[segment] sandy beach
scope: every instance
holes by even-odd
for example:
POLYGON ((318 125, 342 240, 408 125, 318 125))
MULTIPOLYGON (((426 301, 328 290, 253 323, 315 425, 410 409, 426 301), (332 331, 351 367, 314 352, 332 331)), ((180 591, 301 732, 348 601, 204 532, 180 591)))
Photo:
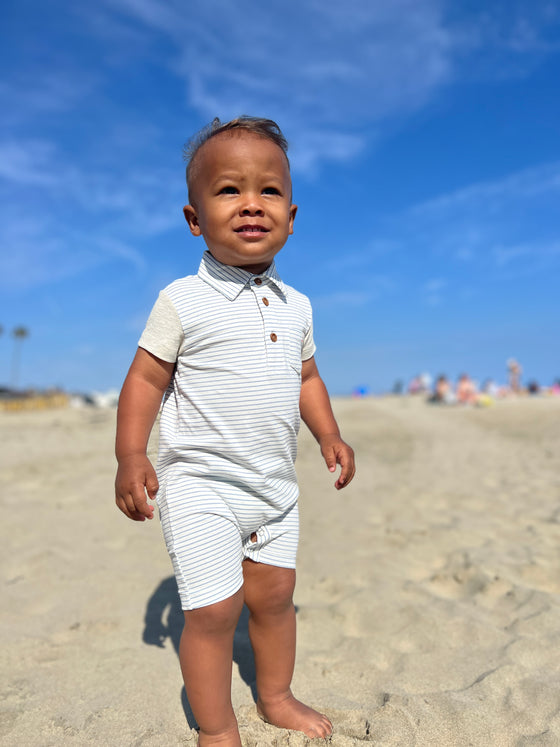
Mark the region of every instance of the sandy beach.
MULTIPOLYGON (((358 476, 348 489, 337 493, 310 434, 302 427, 298 461, 302 524, 297 584, 298 654, 293 688, 296 696, 325 711, 335 725, 329 744, 339 747, 367 742, 392 747, 435 747, 560 745, 560 398, 521 398, 478 409, 428 406, 420 398, 395 398, 334 401, 344 436, 357 451, 358 476)), ((3 516, 0 547, 2 584, 0 744, 12 747, 75 745, 195 745, 196 731, 184 695, 176 651, 183 619, 158 520, 138 524, 128 521, 114 506, 114 410, 61 409, 39 412, 0 413, 0 481, 3 516)), ((325 743, 265 725, 255 715, 252 686, 254 678, 245 614, 236 633, 232 694, 245 747, 325 743)))

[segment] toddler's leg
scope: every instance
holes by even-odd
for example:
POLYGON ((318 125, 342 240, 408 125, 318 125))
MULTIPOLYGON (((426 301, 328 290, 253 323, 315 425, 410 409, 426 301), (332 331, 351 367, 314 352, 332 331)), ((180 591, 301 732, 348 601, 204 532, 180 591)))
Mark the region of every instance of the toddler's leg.
POLYGON ((245 560, 243 564, 245 602, 250 611, 249 632, 255 657, 258 697, 257 708, 265 720, 279 727, 301 731, 309 737, 326 737, 332 733, 332 724, 326 717, 295 699, 290 689, 295 660, 296 630, 295 610, 292 599, 295 582, 295 571, 245 560))
POLYGON ((233 637, 243 604, 243 589, 224 601, 198 609, 185 612, 185 625, 180 644, 180 662, 188 700, 200 728, 199 739, 200 747, 220 744, 226 747, 240 747, 241 743, 236 720, 231 703, 231 688, 233 637))

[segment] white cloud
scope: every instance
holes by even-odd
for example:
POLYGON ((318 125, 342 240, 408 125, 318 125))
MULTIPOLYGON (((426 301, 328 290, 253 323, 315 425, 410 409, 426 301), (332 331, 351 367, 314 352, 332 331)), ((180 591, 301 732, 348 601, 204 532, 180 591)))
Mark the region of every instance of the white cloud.
MULTIPOLYGON (((468 61, 481 48, 508 50, 513 59, 548 53, 554 46, 545 24, 558 24, 558 11, 548 2, 548 17, 522 0, 513 10, 500 2, 473 20, 451 16, 452 5, 438 0, 396 0, 390 3, 350 0, 343 5, 333 0, 305 0, 297 4, 218 0, 191 3, 187 14, 183 0, 103 0, 93 8, 74 7, 68 25, 80 18, 90 25, 79 30, 101 36, 91 46, 103 61, 93 72, 77 62, 75 68, 63 69, 63 52, 56 53, 52 67, 23 69, 15 81, 0 83, 13 134, 0 145, 0 177, 6 182, 3 236, 21 255, 5 259, 4 269, 17 279, 26 264, 31 280, 75 272, 120 255, 138 266, 139 254, 129 249, 137 236, 156 236, 181 225, 180 207, 184 192, 175 170, 153 167, 161 134, 150 121, 135 122, 136 111, 127 103, 109 102, 119 110, 114 132, 106 123, 102 132, 92 134, 83 151, 64 127, 56 133, 41 125, 72 109, 92 92, 108 96, 101 103, 107 106, 115 54, 122 66, 128 50, 132 60, 145 51, 145 63, 163 65, 183 82, 185 99, 204 119, 250 112, 278 118, 291 142, 291 160, 295 170, 312 175, 322 162, 354 160, 383 135, 388 121, 421 109, 459 76, 458 60, 468 61), (33 236, 29 235, 28 215, 21 216, 13 207, 21 204, 30 209, 29 193, 46 204, 43 220, 32 219, 33 236), (82 218, 94 223, 102 247, 98 255, 85 230, 77 230, 82 218), (122 154, 126 147, 151 153, 146 163, 129 162, 122 154), (20 137, 20 133, 41 132, 41 136, 20 137), (49 263, 36 255, 38 244, 49 263), (80 249, 74 254, 73 240, 80 240, 80 249), (59 138, 57 147, 48 135, 59 138), (28 128, 14 128, 24 121, 28 128)), ((372 258, 397 257, 402 247, 471 269, 482 261, 504 272, 535 259, 548 264, 556 261, 550 227, 560 192, 560 164, 551 164, 492 182, 476 184, 422 204, 386 222, 385 228, 346 268, 369 267, 372 258)), ((367 298, 358 292, 353 301, 367 298)))
POLYGON ((386 296, 394 291, 396 287, 396 280, 386 275, 368 275, 363 273, 358 276, 352 276, 351 263, 349 267, 340 266, 340 276, 346 278, 344 285, 351 288, 350 290, 339 290, 323 295, 313 295, 311 300, 315 309, 339 309, 343 307, 353 307, 357 308, 366 306, 372 302, 386 296))
POLYGON ((366 137, 357 135, 331 132, 327 133, 318 131, 314 132, 303 132, 301 136, 296 139, 289 153, 293 171, 310 174, 314 173, 320 161, 344 161, 352 159, 362 151, 366 144, 366 137))
POLYGON ((23 265, 29 267, 27 283, 32 285, 48 277, 68 276, 118 256, 140 267, 139 254, 129 248, 130 242, 139 235, 144 238, 161 234, 182 226, 181 205, 185 190, 177 173, 155 167, 149 172, 133 166, 126 171, 112 169, 108 166, 91 167, 86 163, 74 161, 50 140, 21 140, 0 141, 0 190, 4 211, 0 234, 4 246, 10 247, 10 255, 4 258, 4 283, 9 276, 18 285, 23 265), (93 235, 77 226, 88 224, 96 220, 95 232, 97 244, 93 249, 93 235), (69 253, 68 261, 63 261, 64 246, 69 253), (36 247, 41 247, 38 257, 36 247))
MULTIPOLYGON (((348 252, 329 259, 325 262, 325 266, 329 273, 335 274, 346 271, 359 271, 361 278, 363 272, 375 266, 372 262, 372 260, 392 254, 395 256, 402 247, 400 242, 391 238, 377 238, 367 243, 366 247, 362 250, 348 252)), ((374 280, 377 285, 389 288, 392 282, 389 277, 385 276, 375 275, 374 280)))
POLYGON ((443 302, 443 293, 449 282, 444 278, 439 277, 435 278, 432 278, 422 284, 420 291, 423 302, 429 306, 435 307, 441 305, 443 302))
POLYGON ((212 0, 191 4, 187 14, 183 0, 171 0, 164 5, 157 0, 105 0, 105 13, 122 25, 124 17, 168 39, 167 56, 159 59, 184 80, 186 100, 207 121, 217 115, 227 118, 244 113, 262 113, 280 121, 293 144, 295 169, 313 172, 322 159, 353 159, 386 124, 386 120, 401 117, 423 107, 459 76, 469 77, 475 67, 481 77, 494 78, 498 67, 501 76, 523 72, 556 47, 547 35, 547 29, 558 21, 558 11, 550 2, 538 10, 526 0, 516 4, 500 3, 467 12, 444 0, 393 0, 389 3, 354 0, 341 4, 336 0, 303 0, 297 4, 255 3, 251 0, 212 0))
POLYGON ((96 84, 95 76, 89 71, 78 70, 72 65, 65 66, 59 65, 44 69, 40 66, 32 66, 26 70, 20 70, 11 80, 0 82, 0 99, 3 111, 3 126, 15 128, 33 121, 38 117, 47 117, 71 110, 81 101, 91 96, 96 84))
POLYGON ((411 215, 427 218, 445 214, 454 210, 476 209, 485 213, 492 212, 513 201, 524 201, 560 192, 560 162, 553 162, 517 172, 496 180, 492 180, 476 183, 442 196, 437 197, 419 204, 410 211, 411 215))
POLYGON ((424 291, 430 294, 439 292, 441 290, 447 285, 447 281, 442 278, 433 278, 424 283, 423 287, 424 291))
POLYGON ((373 297, 372 293, 360 291, 340 291, 322 296, 314 296, 312 300, 314 308, 318 310, 320 309, 333 308, 340 309, 346 307, 361 307, 367 305, 373 297))
POLYGON ((137 271, 145 269, 145 261, 141 254, 128 242, 101 230, 91 232, 59 220, 56 215, 45 211, 39 213, 22 205, 12 204, 6 212, 0 228, 0 245, 5 248, 0 254, 0 288, 11 291, 23 290, 52 283, 81 274, 104 265, 111 266, 122 263, 137 271))
POLYGON ((418 109, 448 81, 452 70, 450 33, 444 27, 440 3, 436 0, 413 3, 408 0, 395 0, 390 3, 372 3, 368 0, 352 0, 350 9, 337 3, 305 0, 297 5, 259 4, 246 0, 234 3, 217 0, 194 5, 188 14, 179 0, 162 5, 154 0, 114 0, 106 7, 112 15, 116 9, 171 40, 167 65, 184 80, 187 102, 206 119, 258 112, 280 120, 294 146, 294 168, 313 171, 319 159, 347 159, 355 157, 379 121, 418 109))
POLYGON ((372 265, 388 272, 387 280, 397 266, 401 275, 398 284, 375 286, 381 292, 403 290, 408 293, 417 288, 421 298, 431 305, 441 304, 445 298, 460 298, 462 286, 491 282, 505 282, 539 272, 559 272, 560 242, 558 238, 558 205, 560 201, 560 163, 552 163, 508 175, 501 179, 473 184, 449 194, 443 195, 386 218, 376 229, 375 237, 364 245, 364 249, 329 261, 327 268, 342 280, 358 276, 363 288, 372 265))
POLYGON ((50 142, 42 140, 33 140, 23 141, 11 140, 0 143, 0 178, 15 184, 47 187, 60 183, 60 170, 53 170, 55 146, 50 142))
POLYGON ((497 180, 478 183, 420 204, 392 220, 398 231, 409 235, 419 250, 445 264, 458 263, 466 271, 474 272, 478 269, 486 278, 489 273, 520 272, 551 267, 558 262, 558 206, 560 198, 560 163, 553 163, 515 173, 497 180))
POLYGON ((557 263, 560 258, 560 241, 556 240, 550 241, 540 241, 536 240, 520 244, 513 243, 508 245, 501 244, 490 247, 489 252, 495 263, 496 267, 502 270, 508 270, 507 277, 510 278, 527 275, 542 271, 557 263))

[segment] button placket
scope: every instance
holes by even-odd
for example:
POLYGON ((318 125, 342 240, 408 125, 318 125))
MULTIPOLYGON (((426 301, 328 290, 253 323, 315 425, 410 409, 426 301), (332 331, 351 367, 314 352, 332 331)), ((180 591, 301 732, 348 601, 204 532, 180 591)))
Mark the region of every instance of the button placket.
MULTIPOLYGON (((274 343, 278 341, 278 337, 276 333, 277 332, 271 331, 269 336, 271 341, 274 343)), ((267 297, 263 296, 261 300, 265 307, 269 307, 270 303, 267 297)))
MULTIPOLYGON (((280 352, 279 346, 275 345, 278 341, 278 334, 274 329, 274 311, 273 313, 274 304, 270 300, 269 295, 262 295, 259 300, 259 304, 261 315, 263 322, 263 331, 265 335, 265 347, 267 351, 267 362, 269 353, 271 353, 275 359, 280 352)), ((268 291, 262 286, 267 286, 266 278, 256 277, 253 280, 254 285, 266 293, 268 291)), ((258 289, 254 288, 255 292, 258 289)))

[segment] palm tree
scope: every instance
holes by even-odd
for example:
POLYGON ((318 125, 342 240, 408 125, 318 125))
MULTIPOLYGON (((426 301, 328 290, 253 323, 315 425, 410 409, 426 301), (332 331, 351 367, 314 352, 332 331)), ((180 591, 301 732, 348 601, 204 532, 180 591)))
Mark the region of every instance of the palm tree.
POLYGON ((17 389, 19 383, 19 379, 21 358, 21 347, 24 339, 29 336, 29 330, 23 326, 18 326, 12 330, 12 336, 14 339, 14 343, 12 365, 12 384, 15 389, 17 389))

